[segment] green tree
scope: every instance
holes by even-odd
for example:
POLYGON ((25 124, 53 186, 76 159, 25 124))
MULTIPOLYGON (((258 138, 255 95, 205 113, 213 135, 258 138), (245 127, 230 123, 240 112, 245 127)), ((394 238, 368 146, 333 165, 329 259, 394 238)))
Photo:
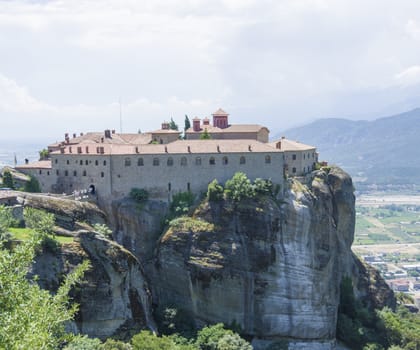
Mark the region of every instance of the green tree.
POLYGON ((0 205, 0 241, 7 238, 6 235, 9 228, 12 222, 12 216, 10 211, 9 208, 5 207, 4 205, 0 205))
POLYGON ((218 183, 217 179, 214 179, 213 181, 209 183, 207 193, 207 197, 209 201, 221 201, 223 198, 223 194, 224 190, 222 186, 218 183))
POLYGON ((132 188, 130 192, 129 196, 137 202, 139 203, 143 203, 147 201, 149 196, 149 194, 147 190, 138 188, 132 188))
POLYGON ((131 350, 133 349, 131 345, 127 343, 109 338, 108 338, 105 343, 101 344, 98 348, 98 350, 131 350))
POLYGON ((12 251, 0 248, 0 339, 0 349, 58 349, 60 345, 72 336, 65 333, 65 323, 73 319, 74 315, 78 308, 76 304, 71 304, 68 295, 71 288, 81 280, 84 272, 88 267, 87 260, 78 266, 65 280, 55 295, 51 295, 49 291, 43 290, 33 281, 27 281, 28 271, 32 263, 36 248, 40 243, 40 237, 36 235, 31 239, 20 244, 12 251))
POLYGON ((26 192, 38 193, 42 191, 41 190, 40 185, 38 181, 34 176, 30 175, 29 178, 31 179, 25 183, 24 190, 26 192))
POLYGON ((191 126, 190 120, 189 119, 187 115, 185 115, 184 126, 184 140, 186 137, 186 132, 191 126))
POLYGON ((11 172, 9 170, 5 170, 3 173, 3 186, 11 189, 15 189, 14 182, 11 172))
POLYGON ((25 225, 30 228, 39 233, 45 235, 54 235, 55 216, 51 213, 48 213, 42 210, 34 208, 28 207, 24 207, 24 217, 25 225))
POLYGON ((131 342, 134 350, 173 350, 177 348, 173 340, 166 336, 158 337, 149 331, 143 330, 132 338, 131 342))
POLYGON ((49 159, 49 153, 48 149, 41 149, 43 150, 39 151, 39 160, 45 160, 49 159))
POLYGON ((271 195, 273 192, 273 184, 271 180, 262 179, 260 178, 256 178, 254 182, 254 188, 256 193, 267 195, 271 195))
POLYGON ((251 182, 244 173, 240 172, 236 172, 234 176, 225 183, 225 192, 228 198, 232 199, 233 201, 238 202, 243 199, 247 198, 251 198, 255 196, 255 192, 254 187, 251 182))
POLYGON ((226 334, 221 337, 218 342, 217 347, 218 350, 251 350, 254 348, 248 342, 235 333, 231 334, 226 334))
POLYGON ((89 337, 85 335, 83 336, 76 336, 65 346, 63 350, 98 350, 100 349, 101 341, 97 338, 89 338, 89 337))
POLYGON ((171 120, 169 124, 169 128, 172 130, 177 130, 178 132, 178 126, 174 121, 172 117, 171 120))
POLYGON ((208 133, 207 128, 205 128, 203 133, 201 133, 200 138, 200 140, 207 140, 211 139, 211 135, 208 133))
POLYGON ((219 350, 218 345, 220 339, 227 335, 234 335, 233 331, 224 328, 224 325, 221 323, 219 323, 214 325, 205 327, 200 330, 197 335, 196 344, 201 350, 219 350))
POLYGON ((195 197, 193 193, 189 191, 185 192, 180 192, 173 195, 171 204, 170 205, 170 211, 172 215, 174 217, 182 215, 186 215, 194 202, 195 197))
POLYGON ((93 226, 94 230, 99 233, 107 237, 111 237, 112 235, 112 231, 106 224, 102 224, 96 223, 93 226))

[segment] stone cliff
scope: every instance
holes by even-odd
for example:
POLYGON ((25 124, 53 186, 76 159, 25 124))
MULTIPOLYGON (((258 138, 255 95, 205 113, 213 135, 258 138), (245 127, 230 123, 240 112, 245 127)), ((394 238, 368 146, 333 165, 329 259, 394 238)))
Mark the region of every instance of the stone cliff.
POLYGON ((300 340, 333 340, 335 336, 340 283, 343 276, 351 276, 360 296, 368 296, 370 283, 358 283, 364 267, 352 253, 350 248, 353 241, 355 217, 355 200, 351 178, 339 168, 333 168, 328 172, 316 171, 306 187, 296 180, 290 180, 290 188, 286 190, 284 198, 279 202, 267 197, 235 203, 227 202, 204 202, 196 210, 192 218, 187 220, 179 220, 167 230, 158 243, 155 274, 151 277, 154 302, 160 305, 177 306, 189 312, 198 324, 219 322, 239 324, 245 334, 266 339, 286 338, 300 340))
POLYGON ((119 244, 91 232, 77 231, 78 239, 74 244, 64 246, 58 254, 46 253, 39 257, 33 271, 41 276, 40 283, 53 290, 57 287, 60 274, 64 274, 85 257, 93 262, 86 281, 75 296, 82 306, 77 321, 78 330, 95 336, 106 337, 133 325, 155 329, 152 317, 152 308, 176 307, 186 312, 197 325, 220 322, 239 325, 245 334, 256 339, 270 340, 287 339, 293 342, 313 342, 308 345, 297 344, 294 348, 333 349, 334 343, 341 281, 344 276, 352 277, 356 295, 372 307, 392 306, 395 301, 392 293, 377 272, 367 267, 354 256, 351 250, 353 240, 355 219, 355 199, 351 178, 338 167, 315 172, 305 180, 305 185, 295 179, 289 179, 280 201, 266 195, 236 203, 230 201, 210 202, 204 199, 191 216, 174 219, 162 234, 162 225, 168 210, 166 203, 150 201, 140 206, 131 200, 120 200, 108 205, 108 216, 91 204, 58 203, 45 197, 22 196, 21 203, 50 210, 57 214, 62 226, 68 229, 80 230, 80 220, 90 223, 108 221, 114 229, 114 238, 119 244))

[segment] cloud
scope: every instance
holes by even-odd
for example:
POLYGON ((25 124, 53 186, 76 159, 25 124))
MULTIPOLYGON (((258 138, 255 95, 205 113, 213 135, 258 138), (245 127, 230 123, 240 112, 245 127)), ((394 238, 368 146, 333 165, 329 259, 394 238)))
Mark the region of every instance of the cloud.
POLYGON ((405 87, 408 86, 420 84, 420 65, 416 65, 410 67, 395 75, 395 78, 398 84, 405 87))

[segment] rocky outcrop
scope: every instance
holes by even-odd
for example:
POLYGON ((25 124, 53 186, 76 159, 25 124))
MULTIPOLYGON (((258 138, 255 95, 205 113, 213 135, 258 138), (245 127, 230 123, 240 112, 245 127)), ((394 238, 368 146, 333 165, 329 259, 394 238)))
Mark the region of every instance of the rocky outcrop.
POLYGON ((73 291, 72 296, 81 305, 75 320, 76 331, 94 337, 105 338, 113 335, 127 328, 149 329, 156 330, 151 313, 151 304, 150 293, 140 263, 131 253, 119 245, 96 233, 85 231, 80 231, 75 243, 63 245, 61 248, 53 250, 44 248, 43 253, 37 256, 32 272, 39 276, 38 283, 44 288, 55 291, 65 276, 77 265, 87 258, 92 265, 85 274, 83 282, 73 291))
MULTIPOLYGON (((195 212, 193 218, 180 220, 170 227, 160 240, 156 261, 156 271, 152 279, 155 302, 161 305, 176 305, 190 313, 197 323, 236 322, 247 335, 268 339, 286 338, 314 341, 335 339, 336 322, 340 283, 343 276, 352 276, 357 283, 359 269, 350 248, 353 240, 355 215, 355 201, 351 178, 339 168, 332 168, 329 172, 321 171, 314 173, 307 186, 293 179, 280 202, 266 197, 234 203, 224 201, 219 203, 205 202, 195 212)), ((366 286, 355 283, 361 289, 360 294, 365 293, 366 286)))
POLYGON ((41 194, 36 194, 21 192, 14 192, 16 195, 17 202, 24 206, 45 210, 55 215, 57 225, 67 230, 74 230, 78 228, 78 223, 85 222, 90 224, 99 223, 106 223, 106 214, 102 211, 94 204, 87 202, 82 202, 41 194))

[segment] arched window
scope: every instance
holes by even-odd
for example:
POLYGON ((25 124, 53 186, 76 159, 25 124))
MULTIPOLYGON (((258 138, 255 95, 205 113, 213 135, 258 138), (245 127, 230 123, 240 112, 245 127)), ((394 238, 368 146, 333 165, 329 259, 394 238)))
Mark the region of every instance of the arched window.
POLYGON ((159 166, 159 158, 153 158, 153 166, 159 166))
POLYGON ((292 169, 293 174, 294 173, 296 173, 296 168, 294 166, 292 169))
POLYGON ((99 162, 98 164, 98 160, 95 160, 95 165, 98 166, 99 162))
POLYGON ((182 157, 181 160, 181 166, 186 166, 187 164, 187 158, 186 157, 182 157))
POLYGON ((144 163, 143 158, 138 158, 137 165, 140 166, 144 166, 144 163))
POLYGON ((59 174, 59 170, 56 170, 56 175, 59 176, 60 172, 59 174))
POLYGON ((69 161, 68 159, 66 162, 66 163, 68 166, 70 162, 69 161))
POLYGON ((125 158, 125 164, 126 168, 127 166, 131 166, 131 159, 129 158, 125 158))
POLYGON ((105 166, 106 166, 107 163, 105 159, 103 162, 104 167, 105 166))
POLYGON ((83 165, 83 160, 80 160, 80 165, 83 165))
POLYGON ((197 165, 201 165, 201 158, 200 157, 196 157, 195 164, 197 165))
POLYGON ((73 171, 73 176, 77 176, 77 171, 73 171))
POLYGON ((168 186, 168 191, 171 191, 171 184, 169 181, 168 186))
POLYGON ((68 170, 65 170, 65 176, 68 176, 68 170))
POLYGON ((296 160, 297 158, 296 154, 293 154, 292 156, 292 160, 296 160))
POLYGON ((85 160, 85 165, 88 165, 88 160, 85 160))
POLYGON ((227 165, 228 163, 228 157, 224 156, 222 159, 222 163, 223 165, 227 165))
POLYGON ((271 157, 268 155, 266 155, 265 158, 265 163, 267 164, 271 164, 271 157))
POLYGON ((167 166, 173 166, 173 158, 168 158, 167 161, 167 166))
POLYGON ((103 179, 104 175, 104 172, 101 172, 101 176, 103 179))
POLYGON ((213 157, 212 156, 209 160, 209 164, 211 165, 215 165, 215 158, 213 157))
POLYGON ((246 162, 246 158, 243 156, 241 156, 240 159, 240 164, 245 164, 246 162))
POLYGON ((48 170, 47 173, 48 177, 50 174, 50 172, 48 170))
POLYGON ((39 174, 42 174, 42 170, 39 170, 39 174))
POLYGON ((87 176, 87 174, 86 170, 83 170, 83 174, 81 175, 86 176, 87 176))
POLYGON ((190 191, 191 189, 190 183, 188 181, 187 186, 187 191, 190 191))

